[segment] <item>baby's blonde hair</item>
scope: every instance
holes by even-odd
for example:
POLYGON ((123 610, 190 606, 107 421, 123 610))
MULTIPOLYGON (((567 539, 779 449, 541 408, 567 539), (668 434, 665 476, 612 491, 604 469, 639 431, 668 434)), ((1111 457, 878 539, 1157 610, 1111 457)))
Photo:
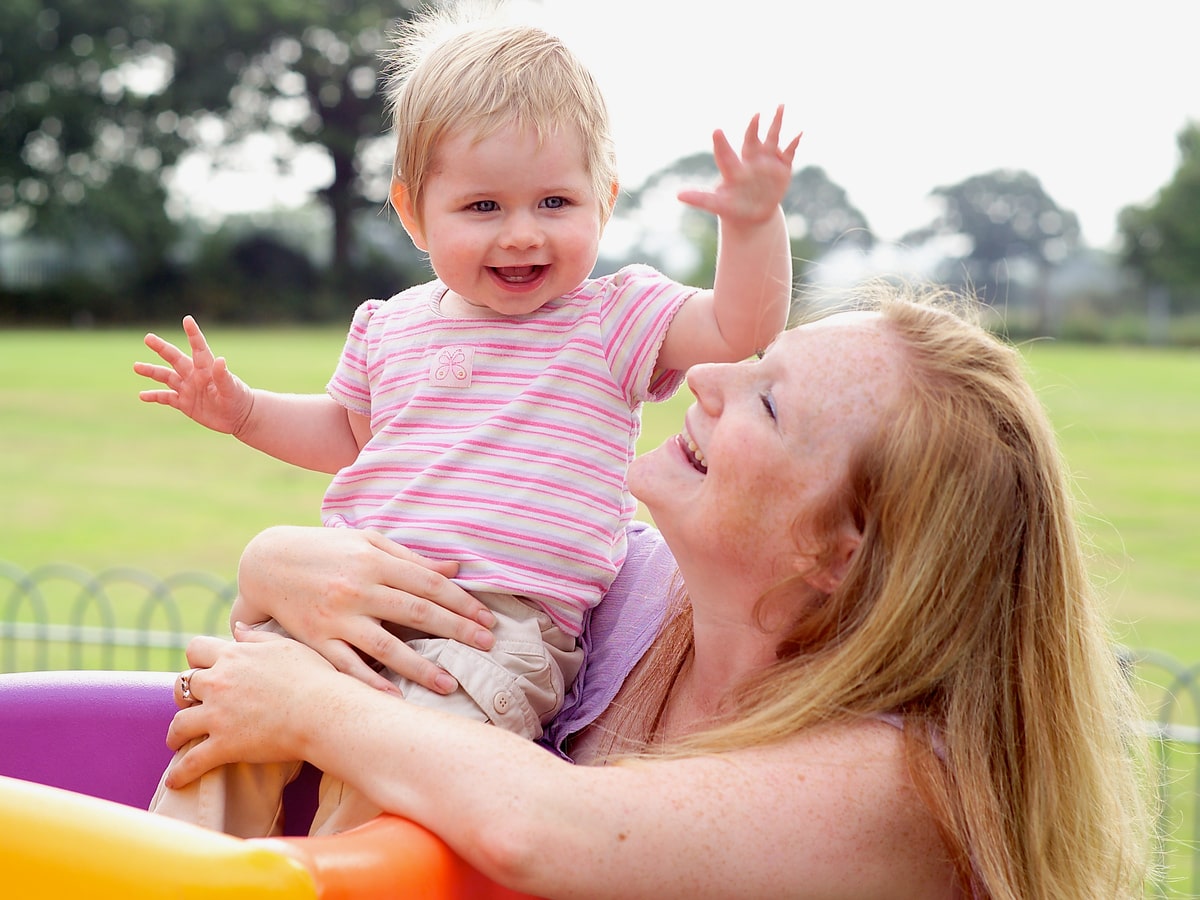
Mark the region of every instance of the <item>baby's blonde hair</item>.
POLYGON ((617 179, 616 160, 607 107, 594 77, 562 40, 535 26, 505 22, 502 3, 459 2, 431 5, 397 27, 386 59, 386 100, 397 141, 392 177, 405 184, 415 215, 420 216, 425 182, 436 165, 437 150, 444 139, 467 132, 481 140, 509 125, 532 128, 541 142, 560 132, 574 130, 583 143, 586 167, 604 220, 608 219, 617 179))

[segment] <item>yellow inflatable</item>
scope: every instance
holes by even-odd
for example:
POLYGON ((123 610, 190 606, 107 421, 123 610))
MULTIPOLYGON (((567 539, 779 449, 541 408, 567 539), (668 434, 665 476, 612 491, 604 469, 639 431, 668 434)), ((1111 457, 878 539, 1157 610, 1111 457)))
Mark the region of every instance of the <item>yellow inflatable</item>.
POLYGON ((93 898, 99 900, 262 898, 324 898, 455 900, 523 897, 486 880, 429 832, 405 820, 385 815, 359 828, 332 837, 241 840, 112 802, 0 775, 0 864, 5 896, 16 898, 93 898))

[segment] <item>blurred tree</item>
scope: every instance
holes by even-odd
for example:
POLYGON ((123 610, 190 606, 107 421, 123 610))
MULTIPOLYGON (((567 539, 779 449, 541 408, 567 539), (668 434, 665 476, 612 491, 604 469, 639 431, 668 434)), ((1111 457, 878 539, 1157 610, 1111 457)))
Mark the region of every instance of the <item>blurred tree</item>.
MULTIPOLYGON (((829 179, 824 170, 816 166, 808 166, 793 173, 790 185, 782 203, 792 237, 793 256, 796 261, 796 280, 801 280, 807 266, 837 245, 852 246, 867 252, 874 243, 874 237, 864 215, 850 202, 845 190, 829 179)), ((677 189, 685 184, 711 183, 718 179, 719 174, 711 152, 701 152, 682 158, 652 174, 641 188, 630 193, 624 207, 618 205, 618 212, 633 212, 644 206, 653 194, 677 189)), ((685 208, 682 232, 698 248, 701 259, 697 271, 688 279, 696 284, 711 284, 714 273, 718 223, 708 214, 685 208)))
POLYGON ((1178 302, 1200 303, 1200 123, 1191 123, 1181 131, 1177 138, 1180 155, 1179 165, 1171 181, 1159 191, 1153 202, 1145 206, 1128 206, 1120 212, 1118 223, 1123 242, 1122 258, 1149 286, 1169 289, 1178 302))
POLYGON ((801 258, 816 259, 836 246, 850 246, 865 252, 869 251, 876 241, 864 215, 851 203, 845 190, 830 179, 821 167, 809 166, 795 172, 783 203, 792 232, 807 250, 801 258))
POLYGON ((404 0, 60 0, 51 7, 38 0, 5 0, 0 13, 0 233, 42 235, 79 242, 98 234, 121 234, 143 268, 161 261, 174 233, 165 206, 164 177, 188 149, 197 148, 219 155, 247 134, 265 132, 282 138, 276 162, 282 171, 292 164, 300 145, 321 147, 331 163, 332 181, 320 194, 331 212, 335 272, 349 265, 353 212, 384 201, 390 153, 377 151, 382 171, 372 180, 364 171, 363 157, 385 142, 382 100, 378 92, 378 54, 391 21, 409 14, 404 0))
POLYGON ((992 302, 1004 292, 1016 265, 1032 266, 1034 292, 1040 328, 1049 329, 1053 324, 1046 286, 1051 270, 1075 252, 1080 244, 1080 230, 1076 214, 1061 209, 1032 174, 1022 171, 999 170, 969 178, 957 184, 935 188, 931 195, 940 202, 943 211, 929 226, 910 233, 901 240, 907 244, 919 244, 942 238, 947 248, 949 265, 959 270, 976 291, 992 302))
POLYGON ((276 166, 286 174, 303 148, 319 148, 330 163, 331 181, 318 194, 328 208, 333 229, 330 256, 335 279, 344 276, 352 262, 354 214, 368 207, 379 208, 386 202, 392 143, 388 137, 379 75, 381 66, 379 55, 393 22, 409 15, 415 3, 396 0, 190 0, 186 3, 164 1, 171 8, 172 33, 178 34, 175 92, 189 108, 208 109, 217 115, 206 119, 214 134, 203 143, 214 154, 230 153, 239 138, 264 133, 277 138, 276 166))
POLYGON ((175 161, 186 145, 177 130, 178 118, 162 93, 170 77, 171 48, 162 40, 158 17, 149 2, 99 3, 69 0, 48 7, 39 0, 7 0, 0 8, 0 212, 0 234, 51 237, 78 246, 119 235, 129 253, 130 281, 160 264, 172 234, 159 170, 175 161))

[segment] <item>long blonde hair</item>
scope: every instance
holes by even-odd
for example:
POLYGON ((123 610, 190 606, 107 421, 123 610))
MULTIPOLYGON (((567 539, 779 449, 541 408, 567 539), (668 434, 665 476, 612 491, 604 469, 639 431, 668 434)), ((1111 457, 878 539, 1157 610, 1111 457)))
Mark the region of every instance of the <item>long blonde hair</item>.
MULTIPOLYGON (((847 488, 835 492, 815 521, 836 521, 849 510, 864 536, 843 582, 823 603, 809 605, 779 646, 778 661, 739 685, 723 722, 672 747, 644 751, 682 755, 727 751, 785 738, 817 723, 890 713, 903 715, 912 774, 956 861, 965 890, 994 898, 1140 897, 1150 855, 1149 801, 1135 747, 1136 708, 1088 578, 1070 488, 1054 433, 1027 379, 1019 352, 968 319, 962 299, 946 294, 920 296, 881 284, 863 292, 859 306, 878 310, 903 350, 907 378, 898 407, 856 452, 847 488)), ((673 615, 627 694, 648 699, 618 727, 639 723, 646 738, 671 678, 691 653, 691 618, 686 604, 673 615)))

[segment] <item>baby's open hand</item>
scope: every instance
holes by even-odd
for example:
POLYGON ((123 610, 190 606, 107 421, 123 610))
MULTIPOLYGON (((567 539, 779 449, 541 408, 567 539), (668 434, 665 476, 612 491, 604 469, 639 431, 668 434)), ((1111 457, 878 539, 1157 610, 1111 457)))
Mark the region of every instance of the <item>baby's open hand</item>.
POLYGON ((142 401, 174 407, 198 423, 218 432, 237 434, 249 417, 253 406, 253 393, 247 385, 230 372, 223 357, 214 357, 200 328, 190 315, 182 321, 191 351, 191 357, 169 342, 152 333, 145 336, 145 344, 166 362, 166 366, 140 362, 134 364, 134 372, 160 384, 165 388, 140 391, 139 396, 142 401))
POLYGON ((757 113, 751 120, 745 132, 740 156, 734 150, 723 132, 719 130, 713 134, 714 158, 723 180, 711 191, 688 190, 678 193, 680 201, 718 216, 725 222, 752 225, 767 221, 773 217, 789 186, 794 155, 802 134, 798 134, 785 148, 780 145, 783 111, 782 105, 777 108, 765 139, 759 136, 760 117, 757 113))

